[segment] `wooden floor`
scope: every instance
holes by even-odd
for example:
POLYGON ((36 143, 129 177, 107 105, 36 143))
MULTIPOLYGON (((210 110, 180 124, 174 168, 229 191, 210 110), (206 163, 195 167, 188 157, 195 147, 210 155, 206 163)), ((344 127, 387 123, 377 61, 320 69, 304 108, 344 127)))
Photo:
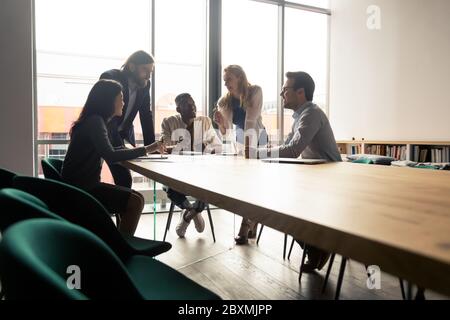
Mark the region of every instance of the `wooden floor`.
MULTIPOLYGON (((215 229, 216 243, 213 242, 212 236, 206 213, 202 213, 206 223, 205 231, 200 234, 196 231, 193 222, 189 227, 184 239, 179 238, 174 231, 179 219, 179 212, 174 213, 171 227, 166 240, 172 244, 173 248, 168 252, 158 256, 159 260, 173 267, 200 284, 215 292, 224 299, 244 300, 249 299, 276 300, 307 299, 333 299, 341 257, 336 257, 329 280, 326 292, 322 295, 321 290, 326 268, 315 274, 304 274, 300 285, 298 277, 301 253, 301 248, 295 243, 290 260, 283 260, 283 250, 284 234, 269 228, 264 228, 259 245, 253 239, 247 246, 236 246, 233 239, 239 228, 241 218, 223 210, 211 210, 215 229)), ((398 279, 386 273, 381 274, 381 290, 371 290, 367 288, 366 283, 367 278, 364 266, 358 262, 350 261, 347 266, 340 296, 341 300, 348 299, 379 300, 384 299, 401 299, 401 293, 398 279)), ((163 236, 167 215, 163 213, 155 216, 148 214, 142 216, 135 236, 152 239, 156 228, 156 240, 161 240, 163 236)), ((426 291, 426 299, 448 299, 432 292, 426 291)), ((289 236, 288 249, 291 240, 289 236)))

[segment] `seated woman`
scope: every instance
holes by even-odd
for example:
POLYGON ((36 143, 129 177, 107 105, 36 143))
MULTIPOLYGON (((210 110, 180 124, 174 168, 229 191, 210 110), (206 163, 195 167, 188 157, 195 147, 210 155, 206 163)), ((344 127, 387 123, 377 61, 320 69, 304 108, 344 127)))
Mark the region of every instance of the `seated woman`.
POLYGON ((119 214, 121 218, 119 230, 122 234, 133 235, 137 227, 144 205, 144 199, 140 193, 128 188, 99 182, 103 160, 111 163, 133 159, 158 150, 164 153, 164 145, 160 142, 138 148, 115 150, 111 144, 108 135, 107 124, 114 116, 121 116, 124 103, 123 100, 122 87, 118 82, 111 80, 100 80, 92 88, 79 117, 73 124, 70 133, 70 142, 61 173, 64 181, 85 190, 101 202, 109 212, 119 214))

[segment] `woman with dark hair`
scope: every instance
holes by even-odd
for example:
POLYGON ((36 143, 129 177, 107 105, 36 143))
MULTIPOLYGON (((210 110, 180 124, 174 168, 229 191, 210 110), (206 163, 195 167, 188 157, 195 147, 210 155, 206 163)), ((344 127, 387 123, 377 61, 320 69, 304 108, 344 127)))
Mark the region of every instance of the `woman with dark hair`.
POLYGON ((111 80, 100 80, 94 85, 89 94, 78 120, 74 122, 70 132, 70 142, 62 170, 62 177, 65 182, 81 188, 88 192, 100 201, 109 211, 120 215, 121 219, 119 229, 123 234, 134 235, 144 204, 144 199, 141 194, 129 188, 99 182, 103 160, 112 163, 133 159, 158 150, 164 153, 164 145, 160 142, 155 142, 145 147, 115 150, 108 137, 107 123, 115 116, 121 116, 124 103, 123 100, 122 87, 118 82, 111 80))

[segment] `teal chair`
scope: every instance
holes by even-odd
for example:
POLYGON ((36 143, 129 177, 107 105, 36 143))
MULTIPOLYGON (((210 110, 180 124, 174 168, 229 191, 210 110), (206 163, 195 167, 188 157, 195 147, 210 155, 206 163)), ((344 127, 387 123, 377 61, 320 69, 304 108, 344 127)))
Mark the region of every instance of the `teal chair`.
MULTIPOLYGON (((35 218, 39 218, 62 219, 49 211, 47 206, 40 200, 33 196, 19 190, 8 188, 4 188, 0 190, 0 232, 3 233, 7 228, 16 223, 28 219, 35 218)), ((3 286, 0 292, 0 300, 3 296, 3 286)))
MULTIPOLYGON (((59 159, 53 158, 45 158, 41 160, 41 164, 45 179, 49 179, 58 181, 63 182, 62 176, 61 176, 63 164, 64 161, 59 159)), ((117 226, 119 226, 121 222, 121 218, 120 215, 114 213, 110 213, 111 215, 115 215, 116 221, 117 226)))
POLYGON ((12 187, 12 183, 13 179, 16 175, 17 174, 13 172, 2 168, 0 168, 0 189, 4 188, 8 188, 12 187))
POLYGON ((59 181, 62 181, 61 174, 61 172, 63 164, 63 160, 58 159, 54 158, 45 158, 41 160, 41 164, 45 179, 51 179, 59 181))
POLYGON ((171 249, 171 244, 167 242, 149 240, 131 236, 123 236, 117 229, 107 211, 100 202, 86 192, 80 189, 62 182, 52 180, 29 177, 18 176, 13 179, 14 187, 34 195, 45 203, 51 211, 68 221, 81 226, 89 230, 98 236, 122 259, 126 259, 131 256, 137 254, 154 257, 171 249))
POLYGON ((85 229, 67 222, 47 219, 32 219, 12 225, 5 233, 0 246, 0 274, 7 299, 68 299, 79 300, 92 299, 137 300, 144 299, 167 300, 214 300, 221 299, 217 295, 197 284, 173 269, 151 258, 140 256, 133 257, 125 262, 121 261, 109 247, 99 238, 85 229))
POLYGON ((48 209, 46 204, 37 198, 27 193, 20 190, 9 188, 0 189, 0 232, 4 232, 7 228, 16 223, 24 220, 36 218, 46 218, 60 220, 62 221, 63 219, 50 211, 48 209))

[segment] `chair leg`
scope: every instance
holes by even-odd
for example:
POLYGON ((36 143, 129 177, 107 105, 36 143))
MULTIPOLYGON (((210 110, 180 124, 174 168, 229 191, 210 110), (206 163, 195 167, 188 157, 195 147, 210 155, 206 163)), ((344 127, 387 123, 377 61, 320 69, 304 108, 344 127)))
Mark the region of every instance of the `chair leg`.
POLYGON ((167 220, 164 234, 163 241, 165 241, 167 233, 170 227, 171 221, 172 218, 175 205, 172 201, 171 203, 167 220))
POLYGON ((424 292, 425 294, 425 289, 419 287, 417 292, 416 295, 415 300, 423 301, 426 300, 425 297, 424 292))
POLYGON ((330 273, 331 273, 332 266, 334 262, 335 257, 335 253, 333 253, 330 258, 329 264, 327 270, 323 285, 322 289, 322 293, 324 293, 326 289, 326 288, 330 273))
POLYGON ((299 273, 299 283, 301 283, 301 279, 303 272, 303 268, 304 266, 307 253, 307 249, 306 245, 302 246, 304 247, 302 255, 302 257, 299 273))
POLYGON ((406 298, 406 300, 412 300, 413 290, 413 286, 411 282, 407 281, 406 298))
POLYGON ((335 296, 335 300, 339 300, 340 293, 344 275, 346 266, 347 258, 343 257, 342 258, 341 264, 340 268, 339 273, 336 290, 335 296))
POLYGON ((295 241, 294 238, 293 238, 291 242, 291 243, 287 259, 289 260, 292 252, 293 246, 295 241))
POLYGON ((264 225, 261 224, 261 225, 258 235, 257 240, 256 242, 258 246, 260 239, 264 226, 264 225))
POLYGON ((288 235, 286 234, 284 235, 284 239, 283 254, 283 260, 285 260, 286 255, 287 243, 288 235))
POLYGON ((206 207, 208 215, 209 220, 212 233, 214 244, 216 241, 214 229, 213 222, 210 210, 209 204, 206 204, 206 207))
POLYGON ((400 277, 399 280, 401 291, 402 299, 405 300, 406 300, 406 297, 405 290, 403 281, 400 277))

